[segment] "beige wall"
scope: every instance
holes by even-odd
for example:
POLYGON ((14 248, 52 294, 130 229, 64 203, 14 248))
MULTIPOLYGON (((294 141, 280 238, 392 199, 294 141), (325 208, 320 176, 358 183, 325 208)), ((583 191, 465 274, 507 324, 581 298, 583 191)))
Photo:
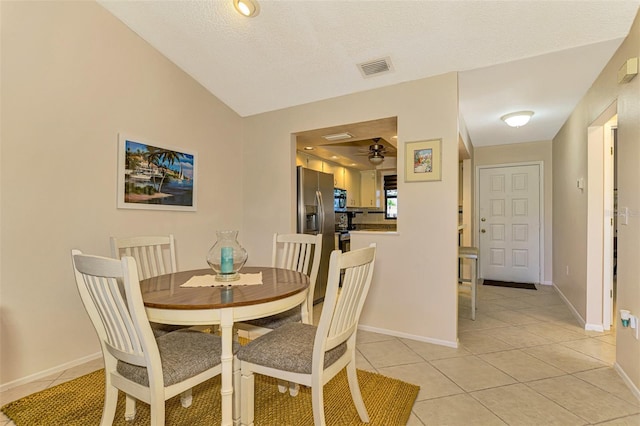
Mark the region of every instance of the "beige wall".
MULTIPOLYGON (((553 141, 553 174, 554 180, 553 209, 554 231, 553 235, 554 269, 553 277, 554 283, 583 318, 587 318, 587 201, 586 192, 576 191, 576 178, 587 177, 587 129, 610 104, 617 102, 618 124, 618 207, 628 207, 632 213, 627 226, 618 225, 617 309, 627 309, 640 316, 640 220, 640 191, 638 187, 640 178, 640 76, 625 84, 617 84, 617 72, 627 59, 640 56, 640 16, 638 14, 627 38, 609 62, 553 141), (567 265, 571 274, 565 274, 567 265)), ((616 368, 635 386, 636 392, 640 393, 640 341, 634 338, 630 328, 624 328, 616 324, 616 368)), ((590 182, 586 182, 587 190, 590 182)))
POLYGON ((215 239, 215 230, 222 228, 242 229, 242 150, 242 120, 234 113, 95 2, 5 2, 0 3, 2 47, 1 92, 1 170, 0 381, 2 385, 75 362, 99 353, 98 340, 78 297, 71 269, 70 250, 74 248, 101 255, 109 255, 109 235, 175 234, 179 269, 206 268, 205 254, 215 239), (116 164, 118 133, 123 131, 157 142, 198 152, 198 212, 116 210, 116 164))
POLYGON ((543 258, 544 273, 542 281, 545 284, 552 284, 552 261, 553 257, 552 242, 552 187, 552 152, 551 141, 541 141, 535 142, 506 145, 500 145, 484 147, 478 147, 474 149, 474 165, 476 168, 480 166, 495 165, 514 163, 535 162, 542 162, 544 170, 544 210, 543 214, 544 224, 544 230, 543 234, 544 240, 544 260, 543 258))
MULTIPOLYGON (((275 231, 295 230, 295 151, 291 132, 398 115, 400 142, 436 138, 443 138, 443 178, 442 182, 399 184, 404 203, 401 235, 379 242, 378 273, 362 323, 371 328, 452 345, 456 345, 456 254, 457 158, 456 120, 457 76, 453 74, 303 106, 243 120, 94 2, 0 2, 2 40, 1 163, 0 387, 11 386, 80 363, 99 354, 97 339, 79 299, 72 274, 69 253, 72 248, 109 256, 109 235, 176 234, 179 269, 206 267, 205 255, 219 229, 239 229, 241 242, 249 249, 249 264, 269 263, 271 234, 275 231), (116 160, 118 132, 198 152, 198 212, 177 212, 122 210, 116 208, 116 160)), ((367 245, 371 237, 354 240, 354 247, 367 245)))
MULTIPOLYGON (((273 231, 285 232, 295 230, 295 181, 294 177, 295 147, 291 133, 394 116, 398 116, 398 165, 404 165, 404 144, 408 141, 442 138, 443 177, 441 182, 404 183, 404 166, 398 166, 399 217, 397 221, 398 235, 352 234, 352 248, 359 248, 375 241, 379 246, 374 280, 361 319, 361 325, 367 329, 452 345, 456 345, 457 311, 456 269, 458 177, 457 94, 457 74, 447 74, 436 77, 365 92, 255 116, 248 118, 244 157, 246 164, 244 176, 245 205, 267 206, 275 202, 280 207, 269 209, 246 209, 244 228, 249 239, 248 252, 255 252, 268 241, 273 231), (276 172, 264 179, 264 169, 270 166, 276 172)), ((249 260, 258 263, 268 261, 268 253, 258 254, 249 260)))

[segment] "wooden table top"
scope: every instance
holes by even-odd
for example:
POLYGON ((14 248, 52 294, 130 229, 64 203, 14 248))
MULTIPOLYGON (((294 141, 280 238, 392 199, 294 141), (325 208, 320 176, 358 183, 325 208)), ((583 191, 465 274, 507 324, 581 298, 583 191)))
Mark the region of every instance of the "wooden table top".
POLYGON ((294 271, 269 267, 243 267, 239 273, 253 273, 262 272, 262 285, 237 286, 203 287, 179 287, 194 276, 209 275, 216 275, 212 269, 205 269, 186 271, 163 275, 140 281, 142 295, 145 307, 151 308, 188 310, 205 309, 219 309, 229 307, 245 306, 259 304, 281 299, 291 296, 307 289, 309 285, 309 278, 304 274, 294 271))

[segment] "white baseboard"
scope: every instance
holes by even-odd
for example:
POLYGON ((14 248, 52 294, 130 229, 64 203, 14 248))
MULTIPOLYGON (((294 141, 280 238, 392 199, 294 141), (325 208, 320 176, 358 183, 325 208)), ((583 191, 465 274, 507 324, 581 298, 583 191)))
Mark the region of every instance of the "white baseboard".
POLYGON ((616 362, 613 366, 614 370, 618 373, 632 393, 639 401, 640 399, 640 390, 632 381, 624 371, 620 365, 616 362))
POLYGON ((60 373, 64 371, 77 366, 102 357, 102 351, 71 361, 34 374, 0 385, 0 393, 21 385, 39 380, 57 373, 60 373))
POLYGON ((552 284, 555 290, 573 315, 579 323, 581 327, 586 329, 586 322, 581 316, 568 299, 562 292, 555 284, 552 284))
POLYGON ((604 326, 601 324, 594 324, 586 323, 584 327, 585 330, 589 331, 593 331, 604 332, 604 326))
POLYGON ((435 344, 448 347, 454 348, 458 348, 458 341, 449 341, 437 339, 430 338, 423 336, 414 335, 400 332, 392 330, 383 329, 364 325, 359 325, 358 328, 359 330, 368 331, 391 336, 405 338, 418 341, 435 344))

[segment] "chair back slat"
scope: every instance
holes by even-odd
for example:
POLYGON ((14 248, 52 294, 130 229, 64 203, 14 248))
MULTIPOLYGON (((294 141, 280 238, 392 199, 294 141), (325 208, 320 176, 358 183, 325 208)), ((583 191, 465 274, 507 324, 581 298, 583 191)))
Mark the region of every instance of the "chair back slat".
POLYGON ((143 366, 147 365, 145 358, 146 349, 149 345, 142 340, 145 338, 153 340, 153 335, 144 311, 137 276, 135 261, 132 257, 125 256, 120 260, 85 255, 74 249, 72 257, 77 286, 82 300, 101 342, 114 357, 135 365, 143 366), (127 276, 128 269, 134 272, 127 276), (136 288, 132 291, 128 291, 128 287, 136 288), (146 337, 142 337, 140 333, 146 333, 146 337))
POLYGON ((308 275, 310 273, 309 266, 314 243, 305 243, 285 242, 282 249, 283 253, 280 259, 281 268, 286 269, 294 270, 308 275))
POLYGON ((314 357, 341 344, 354 336, 362 309, 371 284, 374 268, 376 247, 373 243, 371 246, 363 249, 342 253, 338 250, 333 251, 331 255, 328 283, 322 312, 316 336, 316 340, 314 357), (344 277, 340 288, 340 271, 344 269, 344 277))
POLYGON ((117 258, 123 255, 130 256, 136 260, 138 275, 140 279, 145 279, 169 273, 177 272, 177 265, 174 238, 172 234, 167 236, 147 236, 123 238, 119 238, 111 237, 111 241, 112 257, 117 258))

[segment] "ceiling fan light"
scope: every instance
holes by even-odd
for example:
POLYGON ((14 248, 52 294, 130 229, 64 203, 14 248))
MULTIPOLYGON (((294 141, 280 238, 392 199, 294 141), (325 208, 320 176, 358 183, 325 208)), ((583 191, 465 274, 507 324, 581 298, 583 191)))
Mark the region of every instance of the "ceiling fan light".
POLYGON ((501 117, 504 122, 511 127, 520 127, 526 125, 534 114, 532 111, 519 111, 513 113, 507 114, 501 117))
POLYGON ((258 15, 260 10, 259 5, 256 0, 233 0, 234 7, 240 14, 246 17, 253 17, 258 15))
POLYGON ((381 164, 384 160, 384 156, 377 152, 375 153, 370 154, 368 158, 370 163, 377 165, 381 164))

